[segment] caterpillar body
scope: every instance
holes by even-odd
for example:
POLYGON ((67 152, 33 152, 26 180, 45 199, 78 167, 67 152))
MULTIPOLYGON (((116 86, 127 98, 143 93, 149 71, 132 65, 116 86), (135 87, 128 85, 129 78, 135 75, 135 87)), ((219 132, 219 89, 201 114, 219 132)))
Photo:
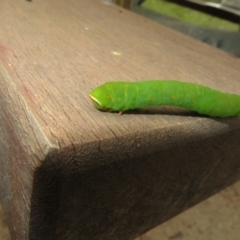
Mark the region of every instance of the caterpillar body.
POLYGON ((180 107, 213 117, 225 117, 236 116, 240 117, 240 95, 226 93, 212 89, 208 87, 196 84, 171 80, 149 80, 151 81, 135 82, 108 82, 92 90, 89 95, 95 107, 100 110, 105 111, 118 111, 120 114, 126 110, 152 106, 176 106, 180 107))

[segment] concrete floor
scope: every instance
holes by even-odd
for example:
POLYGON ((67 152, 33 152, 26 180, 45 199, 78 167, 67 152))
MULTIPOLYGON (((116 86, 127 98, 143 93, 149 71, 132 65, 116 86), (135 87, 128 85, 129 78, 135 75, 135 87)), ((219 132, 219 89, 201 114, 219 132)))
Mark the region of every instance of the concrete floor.
MULTIPOLYGON (((240 181, 212 197, 181 214, 157 227, 134 240, 240 240, 240 181)), ((7 226, 5 222, 3 213, 0 207, 0 240, 11 240, 7 226)))

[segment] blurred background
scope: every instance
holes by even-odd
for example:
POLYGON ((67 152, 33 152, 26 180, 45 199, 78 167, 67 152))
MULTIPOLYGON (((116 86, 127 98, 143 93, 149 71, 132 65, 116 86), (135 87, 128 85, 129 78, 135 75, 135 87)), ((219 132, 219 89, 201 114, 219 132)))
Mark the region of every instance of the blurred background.
POLYGON ((220 49, 236 57, 240 57, 240 0, 213 0, 209 1, 199 0, 114 0, 115 4, 119 5, 164 25, 212 46, 220 49))

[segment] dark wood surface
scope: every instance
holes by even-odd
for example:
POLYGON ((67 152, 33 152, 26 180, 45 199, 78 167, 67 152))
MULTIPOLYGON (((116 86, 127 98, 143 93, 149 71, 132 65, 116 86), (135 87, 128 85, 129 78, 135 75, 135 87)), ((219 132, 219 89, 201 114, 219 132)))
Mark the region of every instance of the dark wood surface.
POLYGON ((0 0, 0 162, 0 196, 13 239, 88 239, 94 240, 131 239, 174 216, 231 184, 240 178, 240 122, 238 118, 220 119, 209 118, 175 108, 154 108, 135 111, 127 113, 120 117, 116 114, 99 112, 92 105, 88 96, 89 91, 94 87, 109 80, 176 79, 203 84, 217 89, 240 94, 240 79, 239 60, 233 57, 119 7, 95 0, 90 1, 76 0, 65 1, 61 0, 6 1, 0 0))

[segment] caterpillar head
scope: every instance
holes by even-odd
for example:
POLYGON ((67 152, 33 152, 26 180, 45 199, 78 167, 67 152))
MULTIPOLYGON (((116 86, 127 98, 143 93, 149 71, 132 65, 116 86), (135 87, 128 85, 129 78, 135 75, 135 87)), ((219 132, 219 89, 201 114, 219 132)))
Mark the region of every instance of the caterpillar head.
POLYGON ((111 110, 113 104, 112 103, 112 98, 110 93, 110 89, 108 88, 107 84, 103 84, 98 87, 93 89, 90 93, 89 96, 92 101, 93 105, 98 109, 102 111, 107 111, 111 110))

